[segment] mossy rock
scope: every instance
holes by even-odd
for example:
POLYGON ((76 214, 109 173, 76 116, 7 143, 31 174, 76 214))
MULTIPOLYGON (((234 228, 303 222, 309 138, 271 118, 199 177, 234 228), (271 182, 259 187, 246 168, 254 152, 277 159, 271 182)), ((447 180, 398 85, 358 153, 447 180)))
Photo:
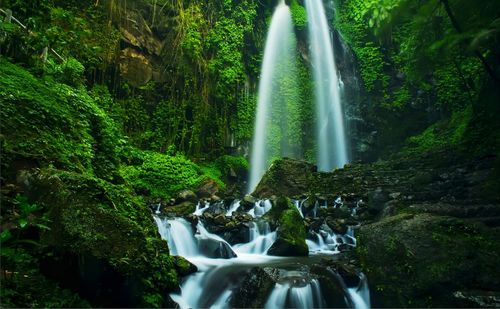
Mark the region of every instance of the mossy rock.
POLYGON ((165 208, 165 213, 169 215, 176 216, 184 217, 189 215, 193 213, 196 209, 196 204, 190 201, 185 201, 180 204, 173 206, 165 208))
MULTIPOLYGON (((305 241, 306 237, 306 230, 304 222, 297 209, 293 205, 289 199, 281 197, 277 200, 275 205, 280 213, 279 222, 279 226, 277 232, 277 238, 275 242, 268 251, 268 254, 280 256, 308 256, 308 248, 305 241)), ((273 212, 278 213, 275 209, 273 212)))
POLYGON ((41 244, 53 251, 52 255, 45 258, 42 262, 45 273, 59 282, 69 285, 86 299, 94 306, 137 306, 156 307, 168 305, 168 292, 178 288, 178 276, 172 258, 169 254, 167 243, 160 238, 151 216, 149 209, 124 186, 117 186, 101 180, 79 174, 47 169, 22 174, 27 196, 47 210, 50 222, 49 229, 41 235, 41 244), (119 298, 122 294, 128 296, 119 298))
POLYGON ((173 258, 174 264, 178 274, 181 276, 185 276, 189 275, 198 271, 198 268, 193 264, 181 256, 174 256, 173 258))
POLYGON ((268 198, 274 195, 279 196, 286 196, 291 197, 300 196, 309 191, 311 176, 316 170, 315 166, 305 161, 301 161, 285 158, 274 161, 270 168, 265 174, 252 195, 261 198, 268 198))
POLYGON ((409 306, 424 307, 461 307, 452 294, 458 290, 500 291, 500 280, 498 276, 500 269, 498 258, 500 251, 500 234, 498 230, 488 228, 483 225, 453 218, 428 214, 402 214, 384 219, 379 222, 361 227, 358 238, 358 252, 363 268, 369 278, 372 294, 372 304, 376 307, 405 307, 409 306))

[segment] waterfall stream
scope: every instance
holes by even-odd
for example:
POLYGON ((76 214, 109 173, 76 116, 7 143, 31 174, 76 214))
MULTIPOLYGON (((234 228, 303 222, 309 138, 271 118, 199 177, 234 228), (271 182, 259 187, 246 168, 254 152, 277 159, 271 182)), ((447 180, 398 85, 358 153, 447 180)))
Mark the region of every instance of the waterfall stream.
POLYGON ((344 115, 342 110, 341 93, 342 84, 338 74, 334 58, 334 54, 332 41, 325 12, 322 1, 316 0, 305 0, 308 19, 308 24, 310 44, 310 48, 312 59, 316 93, 315 101, 316 99, 317 131, 317 163, 319 171, 329 171, 337 167, 343 167, 348 161, 346 141, 344 125, 344 115))
MULTIPOLYGON (((222 237, 209 231, 201 219, 195 224, 183 218, 162 218, 156 212, 153 215, 161 237, 168 242, 171 254, 185 257, 198 268, 197 272, 184 278, 180 288, 180 293, 173 293, 169 296, 182 308, 230 308, 234 290, 241 284, 240 280, 246 272, 254 267, 269 267, 279 269, 284 265, 288 266, 281 270, 280 277, 261 306, 268 308, 324 308, 324 301, 319 280, 303 271, 290 270, 289 265, 297 265, 299 258, 270 256, 266 254, 276 239, 277 233, 262 216, 271 209, 272 203, 268 200, 257 201, 250 210, 243 210, 240 201, 235 200, 225 209, 221 209, 221 203, 199 203, 193 215, 215 209, 227 216, 241 214, 250 215, 253 219, 248 225, 248 237, 246 242, 231 245, 222 237)), ((355 240, 352 228, 344 235, 338 235, 328 231, 321 230, 316 234, 317 242, 308 238, 307 243, 313 256, 317 254, 337 254, 339 245, 347 243, 355 247, 355 240)), ((366 279, 363 274, 358 287, 344 287, 346 302, 354 308, 369 308, 369 293, 366 279)), ((305 201, 295 201, 296 205, 303 205, 305 201)))
MULTIPOLYGON (((258 100, 251 155, 250 162, 250 174, 248 188, 249 193, 253 191, 269 165, 271 147, 276 148, 281 148, 274 143, 271 146, 269 141, 276 132, 272 132, 271 127, 276 124, 278 118, 286 114, 286 97, 288 93, 295 91, 294 87, 286 86, 282 86, 282 84, 288 85, 287 81, 296 81, 294 75, 295 38, 293 30, 292 19, 289 7, 282 0, 276 8, 272 18, 266 41, 258 92, 258 100), (278 104, 280 105, 278 109, 272 107, 278 104)), ((284 140, 286 120, 279 129, 282 135, 282 139, 281 144, 287 144, 284 140)), ((289 155, 286 149, 283 148, 275 151, 274 155, 289 155)))

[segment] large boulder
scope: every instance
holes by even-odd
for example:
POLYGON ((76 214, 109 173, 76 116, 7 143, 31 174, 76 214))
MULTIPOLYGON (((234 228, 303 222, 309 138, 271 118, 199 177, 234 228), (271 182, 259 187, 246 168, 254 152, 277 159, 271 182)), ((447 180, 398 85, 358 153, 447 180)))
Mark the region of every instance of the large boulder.
POLYGON ((211 258, 215 258, 228 259, 233 258, 237 256, 231 248, 226 242, 210 238, 203 238, 198 240, 198 244, 200 252, 205 256, 211 258))
POLYGON ((487 292, 500 292, 500 264, 498 258, 500 254, 500 232, 496 229, 488 228, 481 224, 455 218, 425 214, 401 214, 396 216, 385 218, 378 222, 361 227, 358 236, 358 252, 363 268, 367 275, 371 286, 373 305, 377 307, 404 307, 408 306, 427 307, 455 307, 464 305, 454 295, 458 291, 468 290, 477 291, 478 295, 487 292))
POLYGON ((127 48, 122 50, 119 61, 119 67, 121 76, 129 82, 132 86, 136 87, 140 87, 148 83, 152 79, 153 75, 153 67, 149 59, 140 52, 132 48, 127 48))
POLYGON ((150 210, 131 194, 127 188, 84 175, 50 169, 44 169, 21 173, 19 180, 29 201, 35 202, 46 210, 48 218, 47 227, 40 237, 40 245, 50 249, 51 254, 45 255, 40 261, 40 267, 43 274, 57 282, 62 286, 76 291, 94 306, 133 306, 146 307, 171 305, 168 298, 163 296, 178 288, 178 276, 166 242, 161 239, 152 220, 150 210))
POLYGON ((267 272, 261 268, 256 267, 249 270, 244 276, 241 283, 233 293, 230 301, 233 308, 263 308, 267 299, 275 285, 275 281, 271 278, 267 272))
POLYGON ((123 40, 127 43, 139 49, 147 50, 148 53, 152 55, 160 56, 164 44, 152 31, 143 17, 139 12, 131 10, 126 10, 119 28, 123 40))
POLYGON ((269 255, 284 256, 307 256, 309 251, 305 241, 306 237, 306 230, 304 222, 298 211, 287 198, 279 198, 275 204, 276 209, 285 209, 280 213, 279 222, 279 226, 277 230, 277 239, 269 249, 268 252, 269 255))
POLYGON ((274 195, 279 196, 285 196, 292 197, 299 196, 309 191, 310 179, 313 172, 316 172, 316 167, 308 162, 284 158, 274 162, 264 176, 253 193, 251 195, 262 198, 268 198, 274 195))

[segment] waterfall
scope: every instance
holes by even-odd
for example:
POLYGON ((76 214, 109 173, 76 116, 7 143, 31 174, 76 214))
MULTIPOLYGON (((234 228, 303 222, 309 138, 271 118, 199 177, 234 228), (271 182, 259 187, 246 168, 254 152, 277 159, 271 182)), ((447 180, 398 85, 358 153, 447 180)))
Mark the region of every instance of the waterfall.
POLYGON ((198 202, 196 206, 196 209, 194 213, 192 214, 199 216, 200 216, 208 209, 210 204, 207 202, 204 203, 204 205, 203 207, 201 202, 198 202))
POLYGON ((360 281, 357 287, 347 289, 349 295, 353 306, 356 309, 368 309, 371 307, 369 290, 368 283, 367 279, 365 275, 361 273, 360 276, 360 281))
POLYGON ((234 200, 230 206, 230 207, 226 213, 225 215, 228 216, 232 216, 232 215, 235 211, 239 209, 240 205, 241 205, 240 200, 234 200))
POLYGON ((320 171, 329 171, 337 167, 343 167, 348 161, 346 141, 344 126, 344 117, 342 109, 340 89, 341 85, 338 75, 335 63, 332 42, 323 4, 321 0, 306 0, 306 7, 308 18, 308 25, 313 68, 313 74, 316 86, 316 108, 317 122, 316 126, 317 142, 317 166, 320 171))
POLYGON ((276 232, 272 232, 269 223, 261 221, 259 222, 252 222, 249 229, 249 242, 244 244, 240 244, 233 246, 236 253, 262 254, 266 254, 267 251, 272 245, 276 239, 276 232))
POLYGON ((271 155, 279 156, 289 153, 289 147, 288 134, 289 130, 286 118, 288 117, 287 108, 289 93, 296 91, 293 83, 297 81, 294 75, 295 37, 294 35, 291 14, 288 6, 282 0, 275 10, 267 36, 258 91, 258 101, 250 163, 251 167, 248 188, 248 193, 252 192, 267 169, 271 155), (273 140, 277 136, 281 136, 281 140, 273 140), (280 123, 281 127, 276 128, 276 123, 280 123), (276 104, 280 104, 276 112, 272 112, 277 108, 276 104))
POLYGON ((320 288, 319 283, 317 279, 312 279, 310 282, 302 286, 294 286, 291 282, 277 283, 276 284, 267 301, 264 308, 268 309, 275 308, 321 308, 323 304, 323 299, 320 288))
MULTIPOLYGON (((256 201, 250 212, 254 215, 253 220, 248 223, 248 241, 231 246, 223 237, 209 232, 200 217, 196 225, 182 218, 161 218, 156 214, 152 214, 162 238, 167 241, 172 255, 184 256, 198 268, 197 272, 186 277, 182 281, 179 292, 170 293, 170 297, 182 308, 231 308, 231 301, 245 273, 255 267, 279 269, 282 274, 274 281, 275 285, 261 305, 267 308, 320 308, 326 305, 325 300, 322 295, 319 280, 304 269, 290 270, 290 265, 300 265, 304 261, 291 257, 283 257, 267 256, 267 251, 277 239, 277 233, 271 229, 271 224, 260 217, 273 206, 269 200, 256 201)), ((350 227, 346 235, 339 235, 321 230, 316 235, 317 241, 307 240, 311 252, 330 253, 338 253, 339 238, 346 244, 350 242, 354 247, 355 243, 353 228, 350 227)), ((344 291, 346 304, 358 309, 365 309, 370 307, 369 291, 366 278, 362 273, 357 287, 347 287, 340 275, 336 274, 344 291)), ((221 210, 221 203, 199 203, 196 212, 201 213, 208 210, 212 213, 221 210)), ((221 214, 226 214, 239 208, 240 202, 236 200, 221 214)), ((302 202, 295 203, 300 208, 302 202)))
POLYGON ((190 223, 184 219, 178 218, 170 220, 164 219, 154 216, 154 220, 156 221, 162 239, 166 240, 169 246, 171 255, 180 255, 186 257, 192 257, 199 254, 197 241, 193 234, 190 223))
POLYGON ((257 201, 252 209, 251 208, 248 212, 252 217, 257 218, 262 216, 269 211, 272 207, 272 205, 270 201, 268 200, 263 200, 261 201, 257 201))

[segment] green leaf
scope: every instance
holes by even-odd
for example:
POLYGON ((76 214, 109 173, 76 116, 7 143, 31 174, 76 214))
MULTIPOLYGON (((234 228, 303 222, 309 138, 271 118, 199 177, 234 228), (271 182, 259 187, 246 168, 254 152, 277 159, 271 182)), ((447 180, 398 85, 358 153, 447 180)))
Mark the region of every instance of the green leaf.
POLYGON ((2 243, 7 241, 12 238, 12 234, 11 234, 10 230, 5 230, 1 233, 0 234, 0 242, 2 243))
POLYGON ((22 218, 18 220, 18 222, 21 228, 23 228, 27 226, 28 222, 26 219, 22 218))

